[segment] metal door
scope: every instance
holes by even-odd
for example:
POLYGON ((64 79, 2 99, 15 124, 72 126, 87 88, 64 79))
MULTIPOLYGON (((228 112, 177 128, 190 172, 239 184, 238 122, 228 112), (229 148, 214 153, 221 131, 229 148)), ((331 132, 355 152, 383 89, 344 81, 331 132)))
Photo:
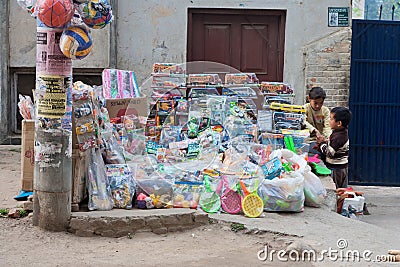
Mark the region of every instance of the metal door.
POLYGON ((349 107, 353 114, 353 119, 349 126, 350 142, 349 171, 349 180, 351 184, 374 185, 400 186, 400 21, 353 20, 352 33, 351 68, 349 107))

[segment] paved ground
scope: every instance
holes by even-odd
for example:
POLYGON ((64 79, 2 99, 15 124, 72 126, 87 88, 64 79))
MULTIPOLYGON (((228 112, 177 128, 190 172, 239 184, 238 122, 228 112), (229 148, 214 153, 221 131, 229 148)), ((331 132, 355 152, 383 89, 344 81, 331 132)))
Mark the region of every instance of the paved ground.
MULTIPOLYGON (((306 208, 302 213, 265 213, 261 218, 251 219, 238 215, 216 214, 209 216, 218 224, 206 225, 196 229, 164 234, 156 236, 148 232, 136 234, 132 240, 126 236, 119 238, 90 237, 86 238, 77 237, 67 233, 49 233, 32 226, 29 218, 20 220, 0 219, 0 266, 17 266, 28 262, 33 266, 72 266, 76 265, 121 266, 137 265, 146 266, 173 264, 177 266, 202 266, 211 264, 225 266, 261 265, 278 266, 293 266, 294 263, 270 262, 257 259, 257 255, 267 244, 269 251, 280 248, 284 245, 295 244, 320 252, 324 250, 337 251, 341 253, 356 251, 361 254, 369 251, 373 254, 365 256, 358 261, 343 261, 327 259, 323 262, 303 263, 296 262, 296 266, 376 266, 378 262, 369 262, 368 258, 374 259, 380 255, 386 255, 388 249, 400 249, 400 188, 372 187, 354 187, 359 191, 363 191, 371 215, 361 217, 357 220, 346 218, 329 210, 329 208, 306 208), (243 224, 248 229, 235 233, 229 230, 232 223, 239 225, 243 224), (53 251, 56 243, 57 250, 53 251)), ((0 146, 0 185, 1 207, 14 207, 19 204, 11 198, 18 192, 20 186, 19 147, 0 146)), ((126 222, 129 217, 141 216, 139 211, 116 210, 109 213, 88 213, 94 217, 103 218, 103 223, 108 217, 121 218, 121 223, 126 222)), ((175 215, 173 210, 154 210, 154 216, 175 215)), ((391 265, 387 263, 379 263, 379 266, 391 265)), ((174 218, 169 218, 169 222, 173 222, 174 218)), ((400 266, 399 263, 392 266, 400 266)), ((187 219, 187 215, 182 216, 187 219)))
POLYGON ((368 209, 371 215, 365 216, 361 216, 360 219, 361 221, 369 223, 393 231, 393 233, 398 233, 399 239, 400 241, 400 187, 364 186, 352 186, 356 191, 360 191, 364 192, 365 201, 367 204, 368 209))

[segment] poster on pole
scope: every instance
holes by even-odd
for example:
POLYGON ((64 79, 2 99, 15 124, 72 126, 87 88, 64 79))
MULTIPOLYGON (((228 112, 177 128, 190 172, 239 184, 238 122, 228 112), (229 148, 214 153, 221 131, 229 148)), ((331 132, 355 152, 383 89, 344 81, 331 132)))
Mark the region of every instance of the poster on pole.
POLYGON ((67 91, 71 86, 71 77, 53 76, 47 76, 39 75, 36 82, 38 83, 36 87, 37 107, 37 117, 59 119, 63 117, 67 110, 67 91))
POLYGON ((59 29, 55 29, 44 27, 37 27, 37 51, 36 72, 37 74, 52 75, 62 75, 69 76, 72 72, 72 60, 66 57, 62 52, 59 46, 60 40, 62 33, 59 29))

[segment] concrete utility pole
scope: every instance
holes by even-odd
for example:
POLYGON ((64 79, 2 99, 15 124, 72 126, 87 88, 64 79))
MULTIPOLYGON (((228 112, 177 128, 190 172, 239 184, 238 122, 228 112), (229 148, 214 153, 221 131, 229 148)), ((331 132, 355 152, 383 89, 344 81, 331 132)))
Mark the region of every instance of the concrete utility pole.
POLYGON ((72 126, 71 122, 72 110, 71 92, 72 86, 72 61, 63 55, 59 47, 59 42, 63 29, 47 27, 38 20, 37 33, 36 91, 36 99, 37 117, 35 127, 35 158, 34 181, 34 201, 33 224, 46 230, 55 231, 63 231, 68 227, 71 211, 72 169, 72 136, 71 132, 72 126))

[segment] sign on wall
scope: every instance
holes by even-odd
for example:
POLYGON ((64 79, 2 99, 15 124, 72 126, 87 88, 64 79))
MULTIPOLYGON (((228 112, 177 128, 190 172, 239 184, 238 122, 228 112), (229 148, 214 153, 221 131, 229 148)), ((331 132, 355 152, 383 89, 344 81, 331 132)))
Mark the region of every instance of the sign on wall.
POLYGON ((331 27, 342 27, 349 26, 349 7, 328 7, 328 26, 331 27))

